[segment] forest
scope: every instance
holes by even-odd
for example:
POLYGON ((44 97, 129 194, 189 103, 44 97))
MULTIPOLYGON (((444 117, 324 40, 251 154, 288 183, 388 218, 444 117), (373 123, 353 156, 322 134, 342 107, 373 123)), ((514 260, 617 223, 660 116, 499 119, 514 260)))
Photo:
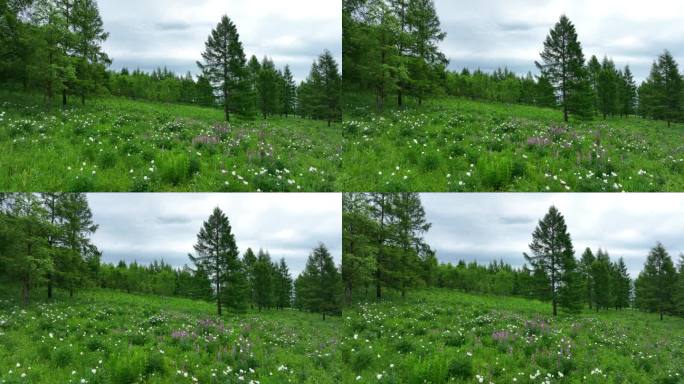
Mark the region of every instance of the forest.
MULTIPOLYGON (((561 15, 549 28, 545 38, 539 36, 539 58, 525 53, 522 60, 537 69, 524 74, 512 72, 503 61, 495 71, 476 68, 455 69, 450 63, 465 59, 456 54, 448 58, 442 47, 453 50, 468 42, 468 35, 447 36, 434 0, 344 0, 343 5, 343 87, 344 109, 343 136, 345 140, 343 191, 402 192, 679 192, 683 185, 681 139, 684 105, 682 74, 675 57, 666 49, 656 56, 647 77, 638 84, 629 62, 616 62, 609 51, 586 55, 580 40, 581 33, 566 15, 561 15)), ((477 55, 497 52, 483 47, 477 55)), ((636 31, 634 39, 642 39, 636 31)))
POLYGON ((5 191, 102 192, 209 191, 238 192, 265 191, 333 191, 341 165, 340 152, 341 133, 337 125, 341 119, 340 93, 341 77, 335 58, 325 48, 313 61, 308 77, 297 84, 289 65, 278 68, 271 57, 247 57, 236 22, 224 15, 209 33, 202 51, 198 48, 197 75, 172 73, 161 64, 151 74, 136 68, 110 69, 116 58, 108 56, 103 47, 109 36, 95 0, 15 0, 0 3, 0 131, 0 189, 5 191), (43 143, 48 150, 37 150, 37 143, 43 143))
POLYGON ((110 36, 106 33, 96 0, 22 0, 5 2, 1 5, 0 84, 21 90, 38 92, 43 95, 45 108, 51 109, 55 95, 61 95, 61 104, 66 106, 70 97, 78 97, 84 105, 88 96, 106 94, 134 99, 222 107, 227 122, 232 112, 245 116, 298 115, 332 122, 340 119, 339 90, 341 82, 337 63, 327 50, 312 66, 309 78, 296 85, 288 65, 278 70, 270 58, 264 57, 260 62, 254 55, 247 61, 236 24, 225 14, 207 39, 201 61, 196 62, 201 73, 195 78, 189 73, 180 76, 161 67, 151 73, 124 68, 117 72, 107 69, 116 58, 110 58, 101 46, 110 36))
POLYGON ((20 288, 22 304, 27 305, 33 300, 52 299, 55 289, 67 291, 72 298, 77 291, 92 288, 103 288, 164 296, 174 296, 215 302, 219 317, 224 307, 231 311, 294 308, 323 314, 339 314, 341 302, 341 277, 332 257, 325 245, 321 243, 311 252, 304 271, 293 279, 285 259, 273 260, 267 250, 253 251, 250 247, 240 256, 228 217, 217 207, 205 222, 197 235, 197 241, 185 267, 178 269, 167 264, 162 260, 146 265, 122 261, 115 265, 101 262, 102 254, 89 238, 97 229, 85 194, 61 193, 29 194, 4 193, 0 200, 0 240, 0 276, 4 282, 20 288))
POLYGON ((404 297, 414 290, 430 287, 454 289, 468 293, 521 297, 551 303, 553 316, 557 316, 559 307, 569 313, 577 313, 586 310, 604 311, 631 308, 675 316, 684 316, 684 255, 680 255, 677 266, 663 245, 658 243, 649 251, 642 270, 636 279, 632 279, 622 258, 611 258, 608 250, 587 248, 577 257, 564 216, 552 206, 532 234, 528 252, 521 256, 522 267, 516 268, 501 261, 493 261, 488 266, 460 260, 456 265, 439 262, 437 254, 423 236, 432 227, 422 205, 420 195, 415 193, 382 194, 378 193, 344 193, 343 212, 343 254, 342 275, 347 303, 382 299, 388 290, 404 297))
POLYGON ((421 104, 425 98, 446 95, 562 109, 566 123, 570 113, 582 118, 635 115, 665 121, 669 124, 684 119, 684 90, 678 64, 667 50, 654 60, 649 77, 637 87, 628 64, 621 69, 606 55, 601 61, 594 55, 586 61, 574 24, 563 14, 543 43, 540 61, 535 62, 540 74, 534 76, 530 73, 521 77, 503 67, 492 73, 485 73, 478 69, 472 72, 466 68, 459 72, 448 70, 449 60, 438 46, 448 36, 443 30, 433 1, 413 0, 344 0, 344 56, 345 92, 371 92, 376 100, 375 109, 382 112, 386 105, 403 108, 407 96, 421 104), (391 97, 397 102, 388 102, 391 97))

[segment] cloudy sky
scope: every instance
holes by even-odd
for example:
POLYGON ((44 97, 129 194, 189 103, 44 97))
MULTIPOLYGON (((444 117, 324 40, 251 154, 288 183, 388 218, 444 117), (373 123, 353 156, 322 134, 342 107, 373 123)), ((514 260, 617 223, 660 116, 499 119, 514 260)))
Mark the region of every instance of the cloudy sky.
POLYGON ((443 51, 451 58, 451 69, 460 69, 465 66, 474 69, 479 67, 488 71, 505 66, 518 73, 535 72, 534 61, 539 59, 545 37, 564 12, 575 25, 587 60, 593 54, 600 58, 606 55, 613 58, 620 68, 629 63, 638 81, 647 77, 651 63, 665 49, 669 49, 680 63, 684 62, 684 21, 684 2, 677 0, 606 0, 602 1, 584 0, 490 0, 482 1, 460 0, 434 0, 444 30, 449 34, 442 45, 443 51))
POLYGON ((121 260, 146 264, 163 258, 165 262, 178 267, 190 262, 187 256, 193 249, 199 229, 217 205, 229 217, 241 255, 249 246, 256 251, 260 248, 268 250, 273 259, 285 258, 294 277, 303 270, 308 256, 312 249, 322 242, 327 246, 337 263, 341 263, 341 194, 198 194, 120 194, 89 194, 88 198, 95 221, 100 226, 92 240, 103 253, 103 262, 116 263, 121 260))
POLYGON ((248 58, 254 54, 260 59, 265 55, 272 57, 279 69, 289 63, 297 81, 304 80, 308 74, 311 64, 326 48, 341 62, 341 0, 191 0, 98 0, 106 31, 111 35, 103 47, 114 61, 112 68, 119 69, 123 66, 151 71, 158 66, 165 66, 178 73, 197 72, 196 61, 200 59, 207 37, 223 15, 227 14, 237 26, 248 58))
POLYGON ((623 256, 633 278, 637 276, 650 250, 658 241, 662 242, 676 263, 680 253, 684 252, 684 195, 667 194, 423 194, 422 199, 428 219, 434 225, 425 238, 437 252, 438 258, 443 262, 457 263, 460 259, 486 264, 493 260, 502 260, 518 268, 524 263, 523 252, 529 252, 528 245, 531 241, 531 233, 552 204, 564 215, 578 258, 587 246, 596 252, 599 247, 607 250, 613 259, 623 256))

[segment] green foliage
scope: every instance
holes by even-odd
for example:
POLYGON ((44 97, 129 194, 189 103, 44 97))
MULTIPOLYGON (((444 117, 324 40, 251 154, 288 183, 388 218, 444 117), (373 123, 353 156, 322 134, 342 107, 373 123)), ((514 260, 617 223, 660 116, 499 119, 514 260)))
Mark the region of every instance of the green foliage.
POLYGON ((0 165, 5 172, 0 179, 0 190, 14 190, 104 192, 127 191, 213 191, 232 192, 243 191, 331 191, 337 189, 341 160, 338 154, 342 140, 339 126, 327 127, 325 123, 308 119, 272 117, 258 122, 234 118, 230 126, 221 125, 222 113, 218 109, 134 101, 117 98, 93 99, 85 106, 41 112, 36 104, 42 100, 41 96, 0 92, 4 113, 0 119, 0 132, 26 126, 35 127, 15 137, 0 133, 0 165), (206 136, 212 143, 207 146, 196 146, 206 136), (265 162, 269 164, 265 173, 261 172, 265 162), (129 122, 117 127, 122 120, 129 122))
POLYGON ((630 116, 621 118, 608 116, 606 120, 584 121, 574 118, 566 125, 557 111, 529 106, 500 104, 449 97, 437 98, 424 102, 422 106, 412 105, 403 110, 394 110, 379 114, 371 112, 372 99, 370 94, 355 95, 346 108, 345 125, 354 129, 344 132, 343 168, 342 189, 348 191, 491 192, 497 191, 536 192, 633 192, 678 191, 684 189, 684 179, 679 169, 684 164, 679 147, 682 126, 675 124, 669 128, 662 122, 630 116), (436 165, 430 160, 431 167, 423 167, 423 158, 440 158, 436 165))

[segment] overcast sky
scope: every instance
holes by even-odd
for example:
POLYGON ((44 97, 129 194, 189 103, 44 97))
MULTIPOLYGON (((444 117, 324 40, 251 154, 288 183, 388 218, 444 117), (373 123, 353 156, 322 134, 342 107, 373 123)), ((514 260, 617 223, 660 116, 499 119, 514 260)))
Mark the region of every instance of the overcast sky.
POLYGON ((669 49, 677 60, 684 66, 684 2, 677 0, 606 0, 602 1, 584 0, 490 0, 482 1, 460 0, 435 0, 437 11, 444 29, 448 35, 441 47, 451 60, 451 68, 461 70, 464 66, 474 69, 479 68, 489 71, 505 66, 521 75, 530 71, 537 72, 533 61, 540 60, 539 53, 543 48, 543 42, 549 31, 558 20, 561 14, 565 13, 575 25, 587 60, 594 54, 601 59, 605 54, 615 60, 617 66, 622 68, 628 63, 638 81, 647 77, 652 61, 665 49, 669 49))
POLYGON ((551 205, 555 205, 564 216, 572 238, 577 258, 589 246, 595 253, 599 247, 608 251, 613 260, 623 256, 633 278, 638 275, 650 250, 658 241, 662 242, 676 264, 680 253, 684 252, 684 194, 509 194, 499 193, 495 194, 421 194, 428 220, 434 225, 425 238, 436 251, 440 261, 456 263, 460 259, 486 264, 494 260, 502 260, 519 268, 524 262, 523 252, 528 252, 532 233, 551 205))
POLYGON ((260 60, 265 55, 272 57, 279 69, 289 63, 297 81, 304 80, 308 74, 312 62, 327 48, 341 63, 341 0, 191 0, 100 0, 98 2, 106 31, 111 35, 104 45, 105 50, 114 61, 112 68, 140 68, 149 72, 158 66, 165 66, 178 73, 197 72, 196 61, 201 59, 201 54, 208 36, 224 14, 228 15, 236 25, 248 59, 254 53, 260 60))
POLYGON ((89 194, 88 198, 95 222, 100 225, 92 240, 103 253, 103 262, 117 263, 121 260, 146 264, 163 258, 165 262, 177 267, 190 263, 187 254, 192 252, 200 228, 216 206, 220 207, 229 218, 241 256, 249 246, 256 252, 260 248, 267 250, 275 261, 284 256, 294 277, 302 270, 312 249, 322 242, 329 248, 338 265, 341 261, 341 194, 241 194, 237 193, 225 194, 140 194, 111 194, 89 194))

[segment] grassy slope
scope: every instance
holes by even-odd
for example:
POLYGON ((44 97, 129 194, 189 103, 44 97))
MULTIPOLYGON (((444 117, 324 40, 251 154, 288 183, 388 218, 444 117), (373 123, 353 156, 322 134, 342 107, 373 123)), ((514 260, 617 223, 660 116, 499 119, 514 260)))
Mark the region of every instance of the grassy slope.
POLYGON ((153 383, 193 383, 193 376, 201 383, 247 383, 255 379, 262 383, 333 383, 340 375, 338 362, 337 341, 342 319, 332 317, 323 322, 318 315, 291 310, 226 315, 217 320, 214 306, 210 303, 182 299, 132 295, 105 290, 81 291, 73 301, 62 296, 53 304, 39 303, 27 309, 14 306, 10 301, 0 301, 0 383, 80 383, 82 378, 88 383, 126 383, 135 381, 153 383), (192 336, 173 338, 172 333, 182 331, 192 336))
POLYGON ((343 189, 347 191, 548 191, 684 191, 684 125, 676 124, 669 128, 666 123, 632 117, 600 119, 588 122, 574 121, 566 126, 559 111, 526 106, 474 101, 456 98, 440 98, 428 101, 421 107, 412 104, 406 111, 391 110, 380 116, 359 105, 374 105, 366 96, 348 96, 343 130, 345 151, 343 157, 344 176, 343 189), (539 144, 528 144, 529 138, 539 138, 539 144))
POLYGON ((655 314, 647 314, 629 310, 594 313, 589 311, 576 316, 561 315, 556 320, 550 317, 550 304, 516 298, 478 296, 443 290, 430 290, 412 293, 403 303, 399 298, 382 303, 361 305, 345 314, 345 336, 342 340, 342 356, 349 372, 347 382, 360 375, 360 382, 377 382, 377 375, 382 375, 384 383, 462 382, 510 383, 684 383, 684 319, 667 317, 662 323, 655 314))
POLYGON ((48 114, 40 106, 40 98, 28 95, 0 93, 0 190, 44 191, 63 190, 86 191, 246 191, 329 191, 337 189, 336 180, 341 164, 341 136, 339 125, 328 128, 325 122, 294 118, 271 118, 267 120, 242 121, 234 118, 229 133, 225 134, 219 144, 193 145, 193 139, 201 135, 218 136, 212 127, 223 119, 222 112, 217 109, 106 98, 90 100, 86 106, 77 105, 64 111, 56 107, 48 114))

